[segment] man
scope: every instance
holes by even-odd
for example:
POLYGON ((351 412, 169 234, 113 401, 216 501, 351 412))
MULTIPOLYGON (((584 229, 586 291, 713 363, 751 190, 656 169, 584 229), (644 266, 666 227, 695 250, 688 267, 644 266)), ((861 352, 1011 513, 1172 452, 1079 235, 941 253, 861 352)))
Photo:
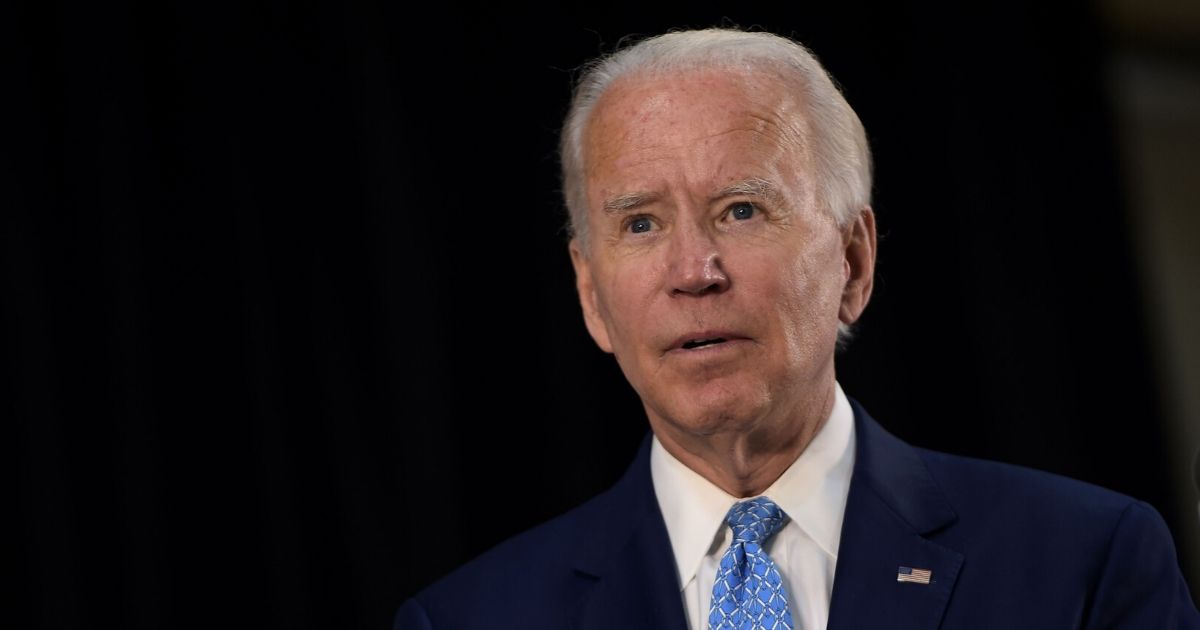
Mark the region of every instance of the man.
POLYGON ((1046 474, 914 449, 887 433, 843 393, 835 380, 834 353, 840 336, 859 318, 871 295, 876 246, 874 215, 869 205, 870 155, 861 124, 815 59, 798 44, 769 34, 707 29, 648 39, 590 67, 578 86, 562 135, 564 186, 573 227, 570 250, 586 327, 601 349, 613 354, 642 401, 654 435, 615 488, 563 516, 502 544, 402 605, 396 628, 1200 628, 1200 619, 1180 574, 1168 531, 1153 508, 1114 493, 1046 474))

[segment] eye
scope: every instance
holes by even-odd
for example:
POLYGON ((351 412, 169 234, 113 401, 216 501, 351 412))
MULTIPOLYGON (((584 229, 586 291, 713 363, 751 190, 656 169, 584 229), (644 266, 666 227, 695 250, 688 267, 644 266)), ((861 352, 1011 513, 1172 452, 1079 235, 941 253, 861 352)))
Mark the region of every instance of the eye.
POLYGON ((630 221, 627 229, 633 233, 642 233, 650 231, 652 227, 652 223, 648 217, 637 217, 630 221))
POLYGON ((755 215, 757 209, 751 202, 739 202, 730 206, 728 213, 736 220, 747 220, 751 218, 755 215))

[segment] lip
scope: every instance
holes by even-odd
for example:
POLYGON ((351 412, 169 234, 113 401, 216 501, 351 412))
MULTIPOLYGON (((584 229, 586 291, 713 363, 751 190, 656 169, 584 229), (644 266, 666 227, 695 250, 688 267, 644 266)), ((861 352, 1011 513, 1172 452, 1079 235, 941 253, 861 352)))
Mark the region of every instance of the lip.
POLYGON ((677 337, 664 352, 693 352, 702 351, 706 349, 718 347, 725 344, 717 344, 707 345, 696 348, 683 348, 684 344, 691 341, 707 339, 720 338, 724 339, 726 343, 731 342, 750 340, 746 336, 730 330, 715 330, 691 331, 677 337))

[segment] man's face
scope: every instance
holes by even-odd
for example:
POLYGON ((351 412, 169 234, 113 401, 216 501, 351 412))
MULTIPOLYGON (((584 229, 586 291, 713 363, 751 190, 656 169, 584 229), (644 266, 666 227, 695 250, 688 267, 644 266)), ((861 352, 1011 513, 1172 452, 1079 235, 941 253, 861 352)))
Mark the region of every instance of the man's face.
POLYGON ((665 77, 626 77, 614 84, 596 106, 584 139, 590 246, 586 253, 576 241, 570 245, 588 331, 603 350, 614 353, 623 372, 641 398, 656 432, 664 428, 702 435, 750 429, 766 419, 786 417, 830 391, 838 323, 856 320, 869 292, 875 227, 860 220, 841 231, 829 213, 819 208, 808 150, 802 104, 771 75, 706 69, 665 77), (870 255, 859 251, 870 227, 870 255))

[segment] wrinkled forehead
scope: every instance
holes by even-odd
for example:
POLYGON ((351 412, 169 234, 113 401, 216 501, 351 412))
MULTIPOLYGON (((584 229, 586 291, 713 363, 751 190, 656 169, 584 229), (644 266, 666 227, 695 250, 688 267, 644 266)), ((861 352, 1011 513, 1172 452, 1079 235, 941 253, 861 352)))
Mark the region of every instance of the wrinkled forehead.
POLYGON ((731 162, 730 168, 753 169, 755 162, 776 162, 784 158, 797 170, 808 171, 808 124, 799 88, 775 72, 754 69, 699 68, 680 71, 643 72, 617 79, 597 102, 583 136, 584 175, 587 182, 635 172, 639 166, 667 157, 684 159, 719 146, 723 161, 731 162))

